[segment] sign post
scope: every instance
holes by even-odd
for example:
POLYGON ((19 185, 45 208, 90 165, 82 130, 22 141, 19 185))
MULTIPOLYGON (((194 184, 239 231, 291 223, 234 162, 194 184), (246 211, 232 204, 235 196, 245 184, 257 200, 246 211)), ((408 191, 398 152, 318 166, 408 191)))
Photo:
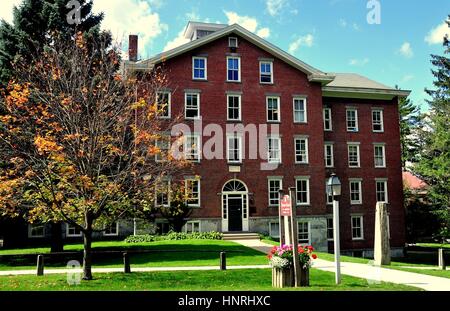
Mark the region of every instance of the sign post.
MULTIPOLYGON (((283 192, 284 191, 280 190, 280 194, 279 215, 279 230, 280 242, 280 246, 286 244, 286 238, 285 217, 289 217, 290 216, 291 206, 290 196, 286 195, 283 196, 283 192)), ((289 228, 288 231, 289 233, 289 228)))
POLYGON ((300 266, 298 252, 298 231, 296 207, 296 189, 293 187, 289 188, 291 200, 291 238, 293 250, 294 273, 295 287, 300 287, 300 266))

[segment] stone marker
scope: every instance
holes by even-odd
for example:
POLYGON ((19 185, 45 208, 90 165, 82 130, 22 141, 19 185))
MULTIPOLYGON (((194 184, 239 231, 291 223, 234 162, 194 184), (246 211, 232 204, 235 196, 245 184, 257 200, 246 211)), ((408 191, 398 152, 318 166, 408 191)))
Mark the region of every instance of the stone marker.
POLYGON ((386 203, 382 202, 377 202, 376 208, 375 229, 374 252, 374 265, 378 266, 385 265, 390 265, 391 261, 390 246, 388 227, 388 223, 387 208, 386 203))
POLYGON ((38 255, 37 258, 37 276, 43 276, 44 274, 44 256, 42 255, 38 255))
POLYGON ((446 265, 444 255, 445 257, 445 252, 443 248, 440 248, 438 251, 438 263, 439 269, 444 270, 446 270, 446 265))

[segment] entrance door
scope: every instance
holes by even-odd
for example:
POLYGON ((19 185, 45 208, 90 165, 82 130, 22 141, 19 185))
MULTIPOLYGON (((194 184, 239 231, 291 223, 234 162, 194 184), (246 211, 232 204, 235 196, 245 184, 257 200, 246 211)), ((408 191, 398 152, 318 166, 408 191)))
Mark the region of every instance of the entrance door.
POLYGON ((242 222, 243 218, 242 217, 242 213, 243 201, 242 196, 235 196, 229 195, 228 198, 228 208, 229 218, 228 227, 228 231, 242 231, 243 229, 242 222))

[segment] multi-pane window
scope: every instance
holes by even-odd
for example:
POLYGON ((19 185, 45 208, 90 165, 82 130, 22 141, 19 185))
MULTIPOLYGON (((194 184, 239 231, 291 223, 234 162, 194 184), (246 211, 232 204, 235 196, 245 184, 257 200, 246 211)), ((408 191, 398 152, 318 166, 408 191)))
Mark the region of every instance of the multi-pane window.
POLYGON ((190 206, 195 207, 199 207, 200 205, 200 180, 196 178, 191 178, 193 179, 186 179, 185 182, 185 189, 186 203, 190 206))
POLYGON ((261 61, 260 64, 260 82, 263 83, 269 83, 269 84, 273 83, 273 63, 268 61, 261 61))
POLYGON ((351 217, 352 239, 355 240, 361 240, 364 238, 363 231, 363 216, 353 216, 351 217))
POLYGON ((81 229, 73 225, 69 224, 67 224, 66 229, 66 236, 69 237, 80 237, 82 234, 81 229))
POLYGON ((294 121, 294 123, 306 123, 307 121, 307 114, 306 99, 304 98, 294 98, 293 101, 294 121))
POLYGON ((206 80, 207 78, 207 58, 203 57, 193 57, 193 79, 200 80, 206 80))
POLYGON ((327 218, 327 239, 329 240, 333 240, 334 233, 333 229, 334 231, 333 222, 333 218, 327 218))
POLYGON ((379 109, 375 109, 373 110, 372 111, 372 126, 373 132, 383 132, 384 130, 383 114, 383 110, 379 109))
POLYGON ((306 138, 296 138, 294 139, 295 149, 295 162, 297 163, 301 163, 305 164, 308 163, 308 139, 306 138))
POLYGON ((200 146, 200 136, 196 135, 186 135, 185 140, 184 149, 185 159, 195 162, 199 162, 200 160, 200 155, 201 151, 200 146))
POLYGON ((242 161, 242 137, 236 134, 232 134, 234 135, 229 135, 227 138, 227 156, 228 162, 233 163, 241 163, 242 161))
POLYGON ((325 167, 334 167, 334 148, 333 144, 329 143, 326 143, 324 146, 325 167))
POLYGON ((200 227, 200 221, 190 221, 186 223, 185 227, 185 231, 186 233, 201 232, 200 227))
POLYGON ((374 164, 376 168, 382 168, 386 167, 385 156, 385 145, 374 145, 374 164))
POLYGON ((155 161, 160 162, 166 161, 170 148, 170 136, 166 135, 159 137, 155 142, 155 146, 158 150, 155 154, 155 161))
POLYGON ((240 82, 241 77, 240 64, 240 58, 238 57, 227 57, 227 81, 238 82, 240 82))
POLYGON ((269 225, 269 234, 270 236, 275 238, 279 238, 280 234, 280 231, 279 222, 270 222, 269 225))
POLYGON ((28 236, 31 238, 40 238, 45 237, 45 225, 43 224, 30 224, 29 227, 29 232, 28 236))
POLYGON ((103 235, 106 236, 118 236, 119 234, 119 229, 118 224, 119 223, 115 222, 108 226, 107 226, 103 232, 103 235))
POLYGON ((387 185, 387 181, 385 180, 376 180, 376 198, 377 202, 383 202, 387 203, 388 201, 387 185))
POLYGON ((296 181, 296 189, 297 205, 309 205, 310 201, 309 180, 309 178, 303 177, 301 178, 297 178, 296 181))
POLYGON ((268 194, 269 206, 279 206, 280 202, 280 195, 279 190, 282 189, 282 179, 280 178, 269 178, 268 181, 268 194))
POLYGON ((358 131, 358 114, 356 109, 351 108, 346 110, 347 122, 347 131, 355 132, 358 131))
POLYGON ((361 204, 362 202, 362 193, 361 180, 350 180, 349 184, 350 190, 350 203, 353 204, 361 204))
POLYGON ((281 138, 276 136, 270 136, 272 137, 268 137, 267 144, 268 142, 268 162, 271 163, 281 163, 281 138))
POLYGON ((159 117, 162 118, 170 118, 171 112, 171 93, 169 92, 158 92, 156 96, 156 105, 158 112, 157 112, 159 117))
POLYGON ((310 222, 300 221, 298 223, 298 240, 299 244, 309 244, 309 223, 310 222))
POLYGON ((227 119, 231 121, 240 121, 241 119, 241 96, 239 95, 227 95, 227 101, 228 105, 227 110, 227 119))
POLYGON ((280 98, 278 97, 267 97, 267 121, 270 122, 279 122, 280 120, 280 98))
POLYGON ((349 144, 348 147, 348 159, 349 167, 354 167, 352 168, 359 167, 360 167, 360 148, 359 144, 349 144))
POLYGON ((199 118, 200 114, 200 94, 198 93, 186 93, 185 96, 185 118, 188 119, 195 119, 199 118))
POLYGON ((158 182, 155 187, 155 200, 156 206, 164 206, 166 207, 170 205, 170 197, 169 199, 170 193, 170 180, 165 180, 158 182))
POLYGON ((332 131, 332 119, 331 108, 324 108, 323 110, 323 114, 324 130, 327 131, 332 131))

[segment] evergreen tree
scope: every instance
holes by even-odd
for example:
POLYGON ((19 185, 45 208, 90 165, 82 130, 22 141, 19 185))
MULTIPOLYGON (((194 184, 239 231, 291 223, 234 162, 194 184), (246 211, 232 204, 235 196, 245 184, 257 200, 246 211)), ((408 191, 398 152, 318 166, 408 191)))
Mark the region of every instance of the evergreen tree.
POLYGON ((408 162, 416 162, 417 153, 419 148, 416 136, 419 123, 419 108, 408 98, 401 98, 399 102, 400 126, 400 135, 402 154, 402 166, 405 171, 407 161, 408 162))
MULTIPOLYGON (((418 162, 414 169, 430 186, 429 194, 429 198, 434 208, 434 213, 439 217, 440 223, 439 237, 444 238, 450 237, 450 132, 449 128, 450 122, 450 60, 448 56, 450 49, 449 39, 447 35, 444 40, 444 46, 445 50, 443 55, 432 55, 431 62, 435 68, 432 72, 435 78, 434 84, 435 90, 426 90, 432 99, 428 102, 430 106, 430 110, 424 121, 424 127, 421 132, 420 139, 423 144, 418 162)), ((450 28, 450 15, 447 23, 450 28)))

